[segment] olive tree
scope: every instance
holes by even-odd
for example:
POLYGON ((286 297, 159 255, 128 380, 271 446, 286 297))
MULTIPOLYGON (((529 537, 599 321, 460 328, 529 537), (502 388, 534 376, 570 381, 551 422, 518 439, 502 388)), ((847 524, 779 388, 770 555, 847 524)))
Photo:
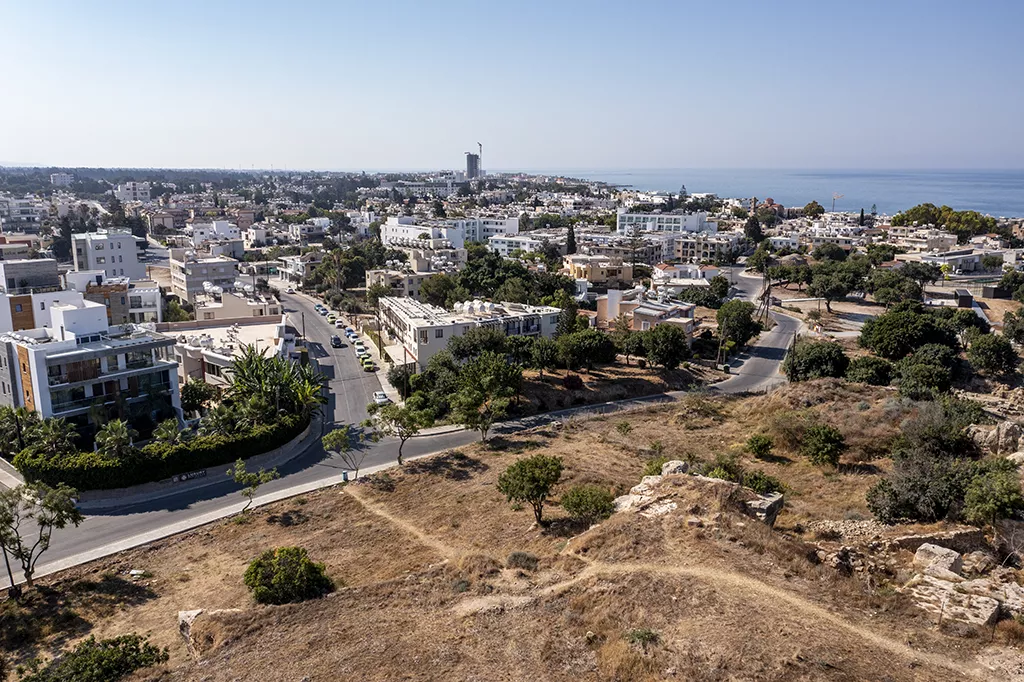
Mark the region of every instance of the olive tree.
POLYGON ((14 587, 14 578, 10 567, 8 555, 19 562, 28 587, 33 587, 33 577, 38 559, 50 546, 53 529, 64 529, 69 523, 76 527, 85 519, 74 503, 78 491, 62 483, 55 487, 40 483, 29 483, 0 491, 0 549, 3 553, 10 583, 14 587))
POLYGON ((543 455, 537 455, 520 460, 510 466, 499 476, 497 488, 509 501, 524 502, 532 506, 537 524, 543 524, 543 504, 562 476, 563 466, 562 458, 543 455))

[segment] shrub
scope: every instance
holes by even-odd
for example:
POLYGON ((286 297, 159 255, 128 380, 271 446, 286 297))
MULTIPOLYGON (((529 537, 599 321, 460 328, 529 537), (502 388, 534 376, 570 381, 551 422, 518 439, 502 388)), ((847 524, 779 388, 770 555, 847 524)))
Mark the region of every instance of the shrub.
POLYGON ((828 425, 816 424, 807 428, 801 449, 801 453, 805 456, 814 464, 820 466, 837 466, 840 456, 846 449, 845 439, 842 433, 834 427, 828 425))
POLYGON ((976 337, 970 345, 967 355, 972 365, 979 370, 991 373, 1009 374, 1015 372, 1019 362, 1019 358, 1011 342, 1005 336, 988 334, 976 337))
POLYGON ((517 568, 531 571, 535 571, 538 566, 538 559, 535 555, 525 552, 517 551, 511 553, 506 560, 506 566, 509 568, 517 568))
POLYGON ((581 377, 575 374, 568 374, 563 377, 562 382, 563 387, 569 390, 580 390, 584 388, 584 383, 581 377))
POLYGON ((769 436, 762 434, 754 434, 747 439, 746 446, 747 451, 757 458, 766 458, 771 456, 774 443, 773 439, 769 436))
POLYGON ((793 382, 829 377, 843 377, 849 364, 849 360, 842 347, 837 343, 829 341, 799 342, 787 355, 783 367, 788 379, 793 382))
POLYGON ((972 523, 994 525, 997 520, 1009 517, 1024 507, 1024 497, 1022 497, 1020 478, 1015 467, 994 467, 975 476, 967 486, 964 501, 964 518, 972 523))
POLYGON ((308 556, 306 550, 298 547, 283 547, 266 551, 250 563, 244 575, 244 582, 258 603, 267 604, 279 604, 292 603, 320 597, 334 590, 334 582, 327 576, 324 564, 311 561, 308 556))
POLYGON ((762 495, 765 495, 780 491, 784 488, 781 481, 759 470, 753 470, 745 473, 742 480, 742 485, 762 495))
POLYGON ((923 363, 913 364, 909 358, 898 365, 899 377, 899 394, 912 400, 933 400, 940 395, 949 391, 952 383, 952 373, 949 368, 937 363, 923 363))
POLYGON ((147 638, 136 634, 132 634, 97 641, 95 636, 91 636, 71 650, 22 678, 20 682, 109 682, 121 679, 140 669, 166 662, 169 656, 166 649, 161 649, 149 643, 147 638))
POLYGON ((285 415, 272 424, 261 425, 244 433, 232 436, 215 435, 199 437, 175 444, 153 442, 138 451, 130 458, 121 461, 96 452, 82 452, 70 454, 37 451, 29 448, 15 456, 13 463, 28 481, 38 481, 53 486, 63 482, 79 490, 109 489, 130 486, 171 477, 176 474, 224 465, 283 446, 304 430, 309 420, 297 415, 285 415))
POLYGON ((862 356, 851 361, 846 372, 846 378, 851 381, 880 386, 888 386, 892 379, 894 370, 893 364, 885 359, 873 356, 862 356))
POLYGON ((729 471, 728 471, 722 467, 713 467, 708 470, 703 475, 709 478, 731 481, 733 480, 729 471))
POLYGON ((616 425, 616 429, 618 433, 624 436, 628 435, 631 431, 632 427, 630 423, 626 421, 622 421, 616 425))
POLYGON ((725 480, 736 482, 742 482, 745 472, 735 455, 718 454, 713 461, 699 464, 693 468, 693 472, 702 475, 712 478, 719 478, 725 480))
POLYGON ((655 644, 659 641, 660 637, 657 632, 648 628, 638 628, 629 630, 624 635, 626 640, 631 644, 646 648, 647 646, 655 644))
POLYGON ((535 455, 518 461, 507 468, 498 478, 497 489, 511 502, 526 502, 532 506, 537 524, 542 524, 543 505, 551 490, 560 480, 563 469, 562 458, 543 455, 535 455))
POLYGON ((561 504, 572 519, 583 522, 592 523, 608 518, 614 511, 614 497, 607 489, 596 485, 579 485, 572 488, 562 496, 561 504))
POLYGON ((662 467, 669 459, 667 456, 661 455, 648 460, 645 464, 642 473, 643 476, 653 476, 660 475, 662 467))

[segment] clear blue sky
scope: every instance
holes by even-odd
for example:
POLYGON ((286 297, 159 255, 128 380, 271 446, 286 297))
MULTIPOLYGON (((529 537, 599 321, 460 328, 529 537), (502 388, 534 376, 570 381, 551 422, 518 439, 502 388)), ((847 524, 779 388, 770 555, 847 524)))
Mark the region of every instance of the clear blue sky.
POLYGON ((521 0, 517 2, 435 0, 285 1, 278 0, 157 2, 0 0, 0 161, 77 166, 274 167, 331 169, 450 168, 463 165, 463 152, 483 141, 487 169, 677 168, 1014 168, 1024 167, 1024 1, 942 0, 739 2, 521 0))

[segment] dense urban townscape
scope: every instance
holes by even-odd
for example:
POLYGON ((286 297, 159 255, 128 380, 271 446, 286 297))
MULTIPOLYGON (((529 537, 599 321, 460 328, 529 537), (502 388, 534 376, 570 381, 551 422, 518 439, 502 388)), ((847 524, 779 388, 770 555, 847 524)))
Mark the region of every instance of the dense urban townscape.
POLYGON ((1021 125, 1024 3, 875 2, 410 2, 180 0, 170 3, 0 2, 0 444, 0 682, 857 682, 1024 681, 1024 131, 1021 125))

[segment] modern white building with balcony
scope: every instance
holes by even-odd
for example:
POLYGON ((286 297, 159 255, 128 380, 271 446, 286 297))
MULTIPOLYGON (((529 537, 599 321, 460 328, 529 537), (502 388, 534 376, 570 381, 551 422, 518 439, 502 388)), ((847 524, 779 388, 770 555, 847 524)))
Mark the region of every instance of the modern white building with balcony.
POLYGON ((636 232, 667 232, 682 233, 713 232, 717 231, 717 224, 706 220, 707 214, 703 212, 692 212, 680 211, 662 212, 657 210, 649 212, 631 212, 627 209, 619 209, 617 216, 617 232, 621 235, 630 234, 636 232))
POLYGON ((379 304, 381 323, 387 338, 385 352, 398 365, 416 363, 418 371, 424 369, 431 358, 446 347, 451 338, 464 335, 473 327, 493 327, 510 336, 522 335, 552 337, 555 331, 561 309, 549 306, 535 306, 505 302, 498 304, 477 300, 456 304, 454 312, 409 298, 382 297, 379 304))
POLYGON ((151 426, 163 419, 180 415, 180 398, 176 379, 177 363, 169 349, 175 344, 171 337, 133 327, 126 329, 108 326, 106 306, 89 301, 55 305, 51 308, 51 327, 9 332, 0 336, 0 404, 32 410, 44 418, 62 417, 79 426, 112 418, 126 418, 137 426, 151 426))
POLYGON ((103 270, 108 277, 123 276, 132 279, 146 279, 146 265, 139 262, 137 239, 128 231, 100 230, 96 232, 73 234, 73 254, 75 270, 103 270))

